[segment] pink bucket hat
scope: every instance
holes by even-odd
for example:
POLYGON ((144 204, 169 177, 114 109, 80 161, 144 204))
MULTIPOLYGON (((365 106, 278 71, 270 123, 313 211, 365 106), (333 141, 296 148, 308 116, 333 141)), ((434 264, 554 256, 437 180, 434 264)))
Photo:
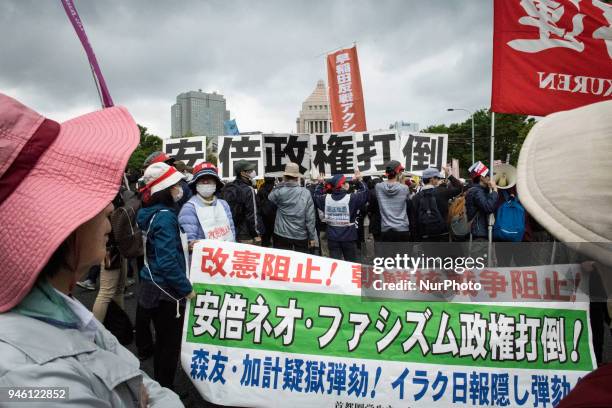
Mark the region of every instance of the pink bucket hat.
POLYGON ((135 122, 125 108, 113 107, 81 116, 60 124, 44 117, 13 99, 0 93, 0 312, 8 311, 19 303, 31 289, 39 273, 62 242, 83 223, 91 219, 106 207, 116 195, 128 160, 139 141, 139 131, 135 122))

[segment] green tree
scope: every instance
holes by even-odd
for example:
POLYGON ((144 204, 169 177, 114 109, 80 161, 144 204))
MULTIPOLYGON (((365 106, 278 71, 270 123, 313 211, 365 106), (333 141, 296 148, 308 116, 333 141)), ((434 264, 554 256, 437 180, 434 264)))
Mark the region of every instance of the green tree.
POLYGON ((128 162, 128 171, 138 173, 141 169, 146 158, 155 151, 162 151, 163 142, 161 138, 155 135, 148 133, 146 127, 138 125, 140 132, 140 143, 131 156, 128 162))
MULTIPOLYGON (((508 154, 510 155, 510 163, 516 165, 522 144, 531 127, 535 124, 535 120, 525 115, 505 114, 495 113, 495 159, 505 161, 508 154)), ((471 164, 471 118, 468 117, 464 122, 447 125, 434 125, 427 128, 423 132, 434 133, 445 133, 449 134, 448 159, 449 163, 452 158, 459 159, 462 175, 467 174, 467 169, 471 164)), ((484 109, 474 112, 475 160, 479 160, 489 165, 490 157, 491 111, 484 109)))
POLYGON ((218 159, 216 154, 214 153, 208 153, 206 157, 206 161, 211 163, 215 165, 216 167, 218 164, 218 159))

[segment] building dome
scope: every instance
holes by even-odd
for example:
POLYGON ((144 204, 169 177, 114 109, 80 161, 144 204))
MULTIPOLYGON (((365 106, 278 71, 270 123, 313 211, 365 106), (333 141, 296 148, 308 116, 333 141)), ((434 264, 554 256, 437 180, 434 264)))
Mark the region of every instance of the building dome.
POLYGON ((326 133, 330 132, 330 112, 326 86, 324 80, 319 80, 310 96, 302 103, 302 108, 296 122, 298 133, 326 133))

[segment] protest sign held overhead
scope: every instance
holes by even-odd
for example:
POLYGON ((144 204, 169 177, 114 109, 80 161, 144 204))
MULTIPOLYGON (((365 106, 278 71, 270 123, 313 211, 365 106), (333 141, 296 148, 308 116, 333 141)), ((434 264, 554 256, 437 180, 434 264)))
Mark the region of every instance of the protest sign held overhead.
POLYGON ((376 132, 371 132, 355 133, 356 146, 355 150, 356 158, 356 163, 360 171, 365 175, 379 173, 384 171, 385 163, 397 157, 399 150, 400 152, 398 134, 394 131, 380 131, 376 132))
POLYGON ((350 174, 354 172, 355 166, 355 141, 352 133, 341 133, 337 134, 334 133, 330 134, 317 134, 312 136, 311 143, 311 148, 312 166, 314 170, 323 175, 344 174, 350 174))
POLYGON ((202 136, 194 137, 176 139, 167 139, 163 140, 163 151, 172 158, 182 161, 188 166, 193 167, 198 164, 206 161, 207 149, 206 137, 202 136))
POLYGON ((571 0, 543 1, 528 0, 520 1, 494 0, 494 33, 492 98, 491 107, 493 112, 516 113, 541 116, 601 101, 612 99, 612 4, 600 0, 578 1, 571 0))
POLYGON ((442 134, 414 133, 400 133, 395 130, 381 130, 369 132, 353 132, 322 134, 270 134, 229 137, 220 137, 218 160, 222 178, 226 179, 233 178, 233 161, 244 159, 258 163, 258 175, 281 177, 286 163, 293 162, 300 166, 300 173, 307 176, 311 169, 315 177, 319 174, 327 177, 336 174, 352 175, 357 168, 364 175, 382 175, 384 171, 384 164, 391 160, 397 160, 405 164, 406 170, 416 175, 420 175, 422 171, 430 167, 442 168, 446 163, 448 144, 448 135, 442 134))
MULTIPOLYGON (((237 406, 260 407, 277 406, 279 400, 292 407, 333 406, 356 403, 389 406, 430 407, 433 400, 440 406, 543 406, 543 401, 555 405, 595 366, 588 327, 588 298, 582 297, 571 303, 565 302, 499 304, 398 301, 378 299, 363 303, 361 290, 372 283, 370 278, 387 283, 387 273, 373 275, 371 267, 289 251, 216 241, 201 241, 194 247, 191 277, 196 295, 190 302, 183 332, 182 366, 204 398, 214 403, 237 406)), ((498 287, 510 298, 532 295, 517 291, 515 283, 498 287)), ((479 278, 484 282, 496 272, 498 279, 514 279, 509 271, 489 272, 479 278)), ((432 270, 419 275, 404 274, 414 283, 432 270)), ((537 271, 538 277, 564 266, 537 271)))
POLYGON ((414 133, 402 133, 400 138, 401 142, 401 154, 405 164, 406 171, 417 175, 421 175, 422 171, 433 166, 439 170, 446 165, 448 142, 448 135, 444 134, 414 133))
POLYGON ((300 173, 304 175, 310 170, 310 134, 263 134, 263 142, 265 158, 264 163, 264 171, 266 176, 278 177, 282 176, 285 165, 290 162, 298 164, 300 173))
POLYGON ((262 147, 262 138, 261 134, 253 134, 242 136, 227 136, 219 137, 218 160, 218 166, 220 170, 220 176, 225 179, 235 178, 236 174, 234 174, 234 162, 241 160, 247 160, 257 164, 257 175, 262 176, 264 169, 262 157, 263 152, 262 147))
POLYGON ((329 96, 331 112, 332 128, 333 132, 366 131, 367 129, 361 79, 356 47, 355 45, 352 48, 344 49, 338 51, 327 56, 327 68, 329 88, 329 96))

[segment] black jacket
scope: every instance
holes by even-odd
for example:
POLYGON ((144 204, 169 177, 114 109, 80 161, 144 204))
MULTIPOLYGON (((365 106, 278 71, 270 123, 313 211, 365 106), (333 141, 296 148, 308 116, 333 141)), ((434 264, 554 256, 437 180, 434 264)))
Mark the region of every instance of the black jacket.
POLYGON ((369 233, 373 234, 374 239, 378 241, 380 239, 381 229, 381 220, 378 202, 374 186, 368 190, 370 191, 369 198, 369 202, 367 208, 367 213, 369 220, 369 233))
POLYGON ((235 181, 225 184, 221 193, 222 197, 230 206, 238 240, 247 240, 252 239, 264 232, 262 230, 263 226, 256 202, 256 193, 250 182, 240 177, 236 177, 235 181))
POLYGON ((496 211, 498 197, 498 193, 494 191, 489 191, 489 189, 481 186, 482 185, 476 185, 468 190, 466 197, 466 214, 469 220, 472 220, 471 231, 473 238, 484 238, 488 237, 488 216, 496 211))
POLYGON ((276 208, 274 204, 268 198, 270 194, 274 187, 274 183, 266 183, 257 191, 257 199, 256 201, 262 217, 263 221, 266 225, 266 230, 268 230, 268 225, 272 226, 271 230, 275 229, 274 228, 274 223, 276 215, 276 208))
MULTIPOLYGON (((462 185, 452 174, 448 179, 452 186, 445 187, 439 186, 434 188, 433 195, 435 199, 438 210, 445 224, 448 216, 449 200, 462 193, 462 185)), ((419 228, 419 224, 417 218, 423 196, 423 190, 413 197, 412 202, 410 218, 411 232, 414 240, 419 241, 423 235, 419 228)))

